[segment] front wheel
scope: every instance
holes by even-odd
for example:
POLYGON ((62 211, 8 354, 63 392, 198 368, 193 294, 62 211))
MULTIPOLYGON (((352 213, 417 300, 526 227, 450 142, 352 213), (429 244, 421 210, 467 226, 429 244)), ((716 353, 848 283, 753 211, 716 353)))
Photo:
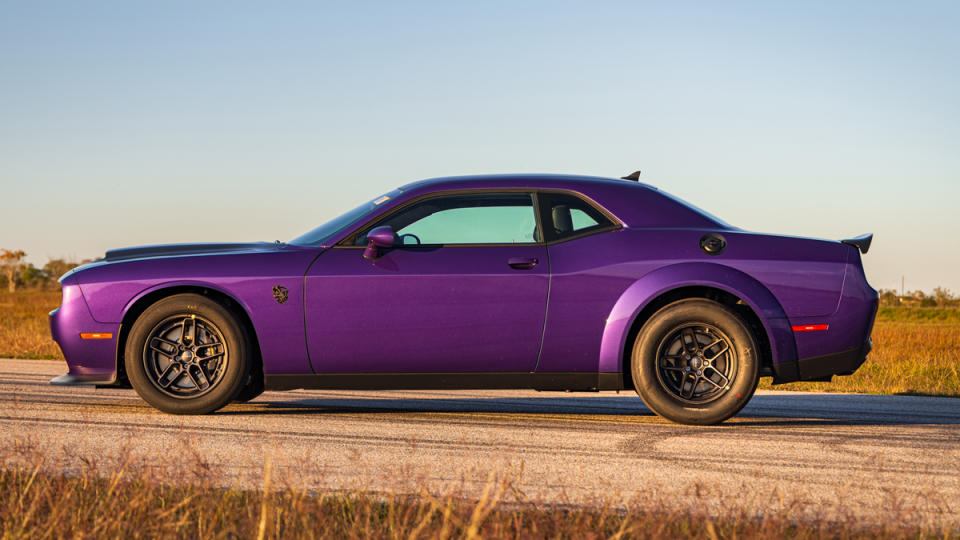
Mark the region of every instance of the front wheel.
POLYGON ((144 400, 162 411, 175 414, 206 414, 222 408, 237 397, 249 377, 251 348, 242 328, 230 310, 209 298, 195 294, 178 294, 161 300, 147 308, 132 326, 125 348, 125 365, 127 375, 133 387, 144 400))
POLYGON ((691 299, 670 304, 654 314, 641 330, 634 345, 631 360, 631 372, 637 392, 652 411, 672 421, 684 424, 707 425, 717 424, 733 416, 743 408, 755 392, 759 379, 759 359, 756 342, 749 328, 736 313, 721 304, 706 299, 691 299))

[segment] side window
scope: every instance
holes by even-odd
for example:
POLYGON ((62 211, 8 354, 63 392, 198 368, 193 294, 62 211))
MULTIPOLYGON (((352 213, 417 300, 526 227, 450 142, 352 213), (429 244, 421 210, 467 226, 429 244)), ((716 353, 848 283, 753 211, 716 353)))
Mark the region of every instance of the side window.
MULTIPOLYGON (((473 194, 442 196, 428 199, 412 205, 374 224, 370 228, 386 225, 391 226, 400 240, 405 245, 488 244, 537 243, 536 219, 531 195, 524 193, 506 193, 502 194, 473 194)), ((357 238, 356 245, 366 245, 365 233, 357 238)))
POLYGON ((557 193, 544 193, 539 196, 547 241, 556 240, 607 228, 613 225, 612 221, 599 210, 585 201, 573 195, 557 193))

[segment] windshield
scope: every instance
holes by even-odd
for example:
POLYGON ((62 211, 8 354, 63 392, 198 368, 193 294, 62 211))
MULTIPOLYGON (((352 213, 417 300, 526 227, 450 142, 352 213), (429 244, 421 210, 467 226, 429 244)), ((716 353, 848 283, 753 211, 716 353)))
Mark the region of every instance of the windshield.
POLYGON ((396 197, 403 192, 395 190, 363 204, 292 240, 288 243, 296 245, 323 245, 338 233, 371 214, 384 203, 396 197))

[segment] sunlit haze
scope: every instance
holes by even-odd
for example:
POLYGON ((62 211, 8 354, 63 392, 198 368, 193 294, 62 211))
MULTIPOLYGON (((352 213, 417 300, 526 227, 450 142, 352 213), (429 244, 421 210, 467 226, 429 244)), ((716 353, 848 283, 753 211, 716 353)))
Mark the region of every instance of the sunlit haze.
POLYGON ((960 292, 960 31, 960 2, 793 2, 720 3, 492 2, 289 3, 179 2, 1 2, 0 17, 0 248, 23 249, 38 266, 51 257, 94 258, 115 247, 168 242, 290 239, 373 197, 420 178, 477 173, 534 172, 621 176, 641 168, 642 179, 747 230, 838 239, 874 231, 875 243, 863 260, 872 286, 929 290, 938 285, 960 292))

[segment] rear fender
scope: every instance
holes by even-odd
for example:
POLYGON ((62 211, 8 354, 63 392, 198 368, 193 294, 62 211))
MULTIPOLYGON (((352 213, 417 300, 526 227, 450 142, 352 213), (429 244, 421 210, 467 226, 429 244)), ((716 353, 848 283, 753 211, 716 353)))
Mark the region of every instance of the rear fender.
POLYGON ((621 371, 625 359, 624 354, 632 326, 645 307, 662 295, 672 290, 692 286, 715 288, 737 296, 757 314, 769 339, 772 355, 771 362, 778 379, 795 379, 797 368, 796 346, 790 324, 782 307, 770 291, 758 281, 745 273, 724 265, 712 263, 691 262, 666 266, 647 274, 628 287, 616 302, 607 319, 600 350, 599 371, 604 372, 621 371))

